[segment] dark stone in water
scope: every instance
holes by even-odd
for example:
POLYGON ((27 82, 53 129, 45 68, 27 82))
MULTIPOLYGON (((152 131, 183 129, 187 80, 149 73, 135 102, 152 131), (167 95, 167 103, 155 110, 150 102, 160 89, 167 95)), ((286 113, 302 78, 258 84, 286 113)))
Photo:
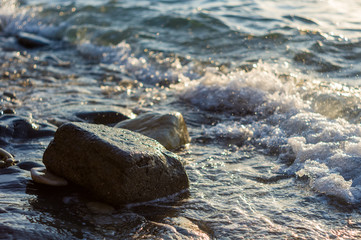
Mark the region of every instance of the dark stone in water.
POLYGON ((113 126, 117 123, 124 120, 132 118, 136 116, 129 108, 127 108, 116 106, 109 106, 93 104, 89 104, 87 105, 72 105, 64 106, 60 112, 55 113, 57 117, 55 118, 48 119, 48 122, 57 126, 60 126, 65 123, 72 122, 83 122, 99 124, 103 124, 109 126, 113 126))
POLYGON ((16 114, 15 110, 11 109, 4 109, 3 111, 2 109, 2 114, 0 115, 5 114, 16 114))
POLYGON ((54 140, 50 143, 43 156, 43 161, 48 170, 62 177, 87 189, 103 201, 116 205, 126 204, 126 203, 147 201, 166 196, 176 193, 189 187, 189 180, 179 157, 175 154, 167 150, 155 140, 135 132, 123 129, 118 129, 100 125, 85 123, 67 123, 58 128, 55 134, 54 140))
POLYGON ((41 123, 37 123, 33 122, 29 119, 15 115, 11 114, 5 114, 0 116, 0 138, 4 138, 8 137, 13 138, 36 138, 53 136, 55 132, 55 127, 47 124, 41 123))
POLYGON ((43 165, 39 163, 31 161, 26 161, 22 162, 16 165, 21 169, 29 171, 33 168, 38 167, 43 167, 43 165))
POLYGON ((7 97, 11 99, 11 100, 16 99, 16 94, 11 92, 4 91, 3 94, 4 97, 7 97))
POLYGON ((51 42, 50 40, 43 37, 39 36, 29 33, 23 32, 19 32, 16 37, 19 44, 27 48, 34 48, 43 47, 47 46, 51 44, 51 42))
POLYGON ((125 114, 119 112, 113 111, 85 111, 87 112, 82 112, 76 113, 76 116, 86 122, 91 123, 109 125, 114 125, 119 122, 129 119, 129 117, 125 114))

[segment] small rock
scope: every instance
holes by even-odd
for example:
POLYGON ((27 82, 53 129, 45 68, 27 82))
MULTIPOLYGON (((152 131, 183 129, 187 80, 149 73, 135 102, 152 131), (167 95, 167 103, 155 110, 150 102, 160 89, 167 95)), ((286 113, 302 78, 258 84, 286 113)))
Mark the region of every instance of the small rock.
POLYGON ((45 167, 35 167, 37 168, 32 168, 30 171, 32 180, 37 183, 53 186, 65 186, 69 183, 65 179, 57 176, 48 171, 45 167))
POLYGON ((6 161, 0 160, 0 168, 4 168, 8 166, 7 165, 5 162, 6 161))
POLYGON ((10 153, 5 150, 1 148, 0 149, 0 168, 3 168, 15 165, 17 161, 14 158, 10 153))
POLYGON ((16 114, 16 113, 14 109, 6 109, 2 111, 4 115, 5 114, 16 114))
POLYGON ((8 165, 11 166, 11 165, 15 164, 15 159, 11 158, 7 158, 4 162, 8 165))
POLYGON ((175 112, 164 114, 151 112, 140 115, 136 118, 123 121, 115 125, 116 128, 123 128, 138 132, 154 139, 161 143, 163 146, 169 150, 175 149, 190 142, 190 139, 186 124, 181 113, 175 112))
POLYGON ((0 158, 3 159, 13 158, 13 155, 9 153, 9 152, 4 149, 0 148, 0 158))
POLYGON ((119 129, 100 125, 85 123, 66 123, 58 128, 53 141, 49 145, 43 155, 43 162, 48 170, 66 179, 87 189, 100 199, 115 206, 128 203, 148 201, 179 192, 189 187, 189 181, 179 157, 175 154, 168 151, 156 141, 141 134, 124 129, 119 129))
POLYGON ((134 118, 136 115, 128 108, 121 107, 117 106, 111 106, 92 104, 86 105, 72 105, 64 106, 60 112, 58 110, 52 114, 57 116, 56 118, 48 121, 53 121, 56 126, 62 122, 64 123, 69 122, 85 122, 89 123, 102 124, 110 126, 113 126, 120 121, 127 119, 134 118))
POLYGON ((23 161, 20 163, 16 165, 21 169, 29 171, 33 168, 38 167, 44 167, 43 165, 36 162, 30 161, 23 161))
POLYGON ((16 37, 19 44, 27 48, 35 48, 47 46, 51 44, 51 42, 50 40, 40 36, 29 33, 24 32, 20 32, 16 37))
POLYGON ((2 139, 7 137, 12 138, 37 138, 53 136, 55 132, 55 127, 44 123, 40 123, 34 122, 30 119, 11 114, 0 115, 0 138, 2 139))
POLYGON ((82 112, 76 113, 76 116, 81 119, 85 121, 85 122, 99 124, 110 125, 115 124, 121 121, 129 119, 130 118, 126 115, 122 113, 114 111, 94 111, 90 112, 82 112))
POLYGON ((4 91, 3 94, 4 97, 7 97, 11 99, 11 100, 16 99, 16 94, 11 92, 4 91))

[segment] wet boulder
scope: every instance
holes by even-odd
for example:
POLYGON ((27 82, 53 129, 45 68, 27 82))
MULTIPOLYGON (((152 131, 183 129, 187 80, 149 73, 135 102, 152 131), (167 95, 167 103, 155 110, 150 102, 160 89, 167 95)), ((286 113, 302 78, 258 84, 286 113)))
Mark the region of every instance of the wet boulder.
POLYGON ((87 189, 100 199, 113 205, 117 205, 135 202, 147 201, 166 196, 188 188, 189 184, 188 178, 179 157, 166 149, 156 141, 141 134, 124 129, 118 129, 106 126, 86 123, 66 123, 58 128, 54 138, 45 151, 43 157, 43 162, 49 171, 87 189))
POLYGON ((181 113, 177 112, 173 112, 165 114, 162 114, 154 112, 150 112, 141 115, 136 118, 123 121, 115 125, 116 128, 123 128, 131 130, 140 133, 156 140, 169 150, 175 149, 190 142, 190 138, 185 121, 181 113))

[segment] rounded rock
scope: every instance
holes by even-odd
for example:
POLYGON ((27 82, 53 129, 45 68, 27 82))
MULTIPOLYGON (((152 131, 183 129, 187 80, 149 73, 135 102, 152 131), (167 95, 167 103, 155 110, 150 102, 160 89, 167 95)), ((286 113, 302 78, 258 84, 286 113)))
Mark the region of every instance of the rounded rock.
POLYGON ((13 109, 8 109, 10 108, 3 110, 3 114, 16 114, 15 110, 13 109))
POLYGON ((6 163, 4 161, 0 160, 0 168, 5 168, 6 167, 6 163))
POLYGON ((0 148, 0 158, 3 159, 13 158, 13 155, 8 152, 2 148, 0 148))
POLYGON ((141 115, 136 118, 132 119, 125 120, 115 125, 115 128, 122 128, 137 132, 154 139, 163 145, 166 149, 170 150, 174 150, 189 143, 191 139, 190 138, 185 121, 181 113, 177 112, 172 112, 165 114, 154 112, 150 112, 141 115))
POLYGON ((103 125, 76 122, 64 124, 58 128, 53 139, 45 151, 43 157, 43 162, 47 169, 79 186, 83 187, 95 195, 97 199, 112 205, 117 206, 130 203, 151 201, 155 199, 165 197, 186 190, 189 186, 189 180, 179 156, 167 150, 157 141, 138 133, 124 129, 110 127, 103 125))
POLYGON ((31 172, 31 177, 34 182, 47 185, 54 186, 64 186, 68 185, 68 183, 65 179, 55 175, 47 170, 45 167, 35 167, 37 168, 33 168, 29 171, 31 172))
POLYGON ((15 163, 15 159, 13 158, 7 158, 4 162, 8 165, 10 166, 14 164, 15 163))

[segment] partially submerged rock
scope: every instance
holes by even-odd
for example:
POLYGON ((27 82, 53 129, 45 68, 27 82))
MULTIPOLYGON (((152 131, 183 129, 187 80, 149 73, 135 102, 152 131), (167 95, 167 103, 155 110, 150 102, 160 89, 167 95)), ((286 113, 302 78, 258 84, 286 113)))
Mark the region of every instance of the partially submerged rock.
POLYGON ((57 176, 53 174, 44 167, 35 167, 30 170, 32 180, 37 183, 53 186, 64 186, 68 185, 68 184, 67 180, 61 177, 57 176))
POLYGON ((8 152, 4 149, 0 148, 0 168, 8 167, 14 165, 15 165, 16 161, 13 156, 13 155, 8 152))
POLYGON ((55 127, 44 123, 35 122, 31 119, 22 117, 12 114, 5 114, 0 116, 0 139, 4 141, 4 138, 37 138, 53 136, 55 132, 55 127))
POLYGON ((109 126, 113 126, 117 123, 124 120, 132 118, 136 116, 130 109, 116 106, 96 105, 90 104, 88 105, 71 105, 62 107, 62 111, 55 114, 57 118, 48 119, 49 122, 57 126, 61 125, 68 122, 83 122, 99 124, 103 124, 109 126))
POLYGON ((129 119, 129 114, 125 114, 120 112, 114 111, 83 111, 85 112, 80 112, 76 113, 76 116, 86 122, 91 123, 109 125, 113 125, 121 121, 129 119))
POLYGON ((175 149, 190 142, 190 139, 186 124, 181 113, 177 112, 167 113, 169 114, 163 114, 152 112, 140 115, 136 118, 123 121, 115 125, 116 128, 123 128, 138 132, 142 134, 157 140, 159 142, 165 147, 169 150, 175 149))
POLYGON ((16 37, 18 42, 18 43, 27 48, 35 48, 48 46, 52 43, 51 42, 50 40, 40 36, 29 33, 23 32, 19 32, 16 37))
POLYGON ((128 130, 112 128, 107 126, 84 123, 67 123, 58 128, 54 138, 44 153, 43 161, 47 169, 57 175, 86 188, 104 201, 114 205, 136 202, 148 201, 175 193, 187 188, 189 184, 188 178, 179 157, 173 153, 168 151, 156 141, 143 135, 128 130))

